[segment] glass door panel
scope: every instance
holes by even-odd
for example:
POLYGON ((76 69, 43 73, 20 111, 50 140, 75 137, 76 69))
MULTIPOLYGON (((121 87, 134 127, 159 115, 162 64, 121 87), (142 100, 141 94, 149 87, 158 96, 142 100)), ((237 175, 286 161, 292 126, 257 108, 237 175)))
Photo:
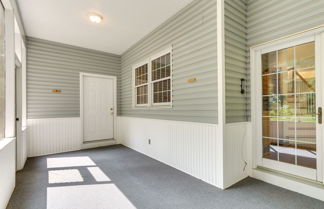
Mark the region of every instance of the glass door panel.
POLYGON ((312 42, 262 54, 261 58, 262 64, 262 158, 282 163, 287 163, 293 165, 307 168, 316 169, 316 107, 315 64, 315 43, 312 42))

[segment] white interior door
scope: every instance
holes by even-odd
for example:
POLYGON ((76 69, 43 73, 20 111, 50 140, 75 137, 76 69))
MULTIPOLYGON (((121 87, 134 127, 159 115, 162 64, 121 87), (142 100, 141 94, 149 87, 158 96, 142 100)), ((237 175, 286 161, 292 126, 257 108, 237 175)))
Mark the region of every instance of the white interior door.
POLYGON ((322 134, 323 128, 321 110, 323 97, 322 96, 323 88, 321 84, 323 81, 321 71, 321 57, 323 57, 320 46, 321 39, 320 35, 310 35, 301 38, 283 41, 266 45, 255 51, 255 57, 253 65, 255 66, 254 75, 254 83, 252 86, 254 93, 255 111, 254 109, 257 156, 257 166, 260 166, 306 178, 318 181, 322 181, 322 170, 323 166, 322 162, 322 134))
POLYGON ((108 139, 114 139, 114 109, 115 111, 114 103, 115 105, 114 96, 115 89, 114 82, 114 78, 104 76, 100 76, 84 74, 82 77, 83 88, 83 137, 85 142, 94 141, 108 139))

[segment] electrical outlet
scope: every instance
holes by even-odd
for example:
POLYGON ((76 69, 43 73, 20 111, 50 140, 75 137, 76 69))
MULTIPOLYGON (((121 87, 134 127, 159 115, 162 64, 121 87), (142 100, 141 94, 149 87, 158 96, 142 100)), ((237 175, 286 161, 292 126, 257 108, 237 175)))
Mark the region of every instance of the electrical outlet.
POLYGON ((151 142, 151 139, 148 139, 148 143, 150 146, 151 142))

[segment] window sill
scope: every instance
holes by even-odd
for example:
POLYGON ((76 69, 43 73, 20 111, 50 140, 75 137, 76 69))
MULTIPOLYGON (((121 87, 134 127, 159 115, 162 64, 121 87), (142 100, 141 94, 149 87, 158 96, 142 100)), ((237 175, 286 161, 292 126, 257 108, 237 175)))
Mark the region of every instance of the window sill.
POLYGON ((145 105, 141 106, 133 106, 133 109, 137 109, 152 110, 165 109, 169 109, 173 108, 173 105, 171 104, 159 104, 161 105, 154 104, 156 105, 151 105, 150 107, 149 105, 143 106, 145 105))

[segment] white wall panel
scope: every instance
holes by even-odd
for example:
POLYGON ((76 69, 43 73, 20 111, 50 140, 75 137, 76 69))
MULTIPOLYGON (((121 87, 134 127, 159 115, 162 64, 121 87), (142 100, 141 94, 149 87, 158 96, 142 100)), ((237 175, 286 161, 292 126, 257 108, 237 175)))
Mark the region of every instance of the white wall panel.
POLYGON ((15 186, 16 163, 15 160, 15 139, 5 138, 7 139, 1 139, 0 142, 0 209, 5 209, 13 191, 15 186))
POLYGON ((38 119, 28 119, 27 123, 28 125, 27 133, 28 135, 28 157, 64 152, 78 150, 80 150, 82 142, 81 143, 80 128, 80 120, 79 116, 74 118, 60 118, 38 119))
POLYGON ((117 137, 118 141, 124 145, 180 170, 215 186, 219 185, 220 181, 217 177, 219 172, 222 172, 222 168, 217 169, 217 162, 216 153, 222 150, 216 146, 217 140, 223 140, 218 138, 217 137, 217 124, 211 124, 174 121, 128 117, 127 117, 118 117, 118 126, 117 137), (151 144, 147 143, 150 138, 151 144))
POLYGON ((251 127, 250 122, 242 122, 238 123, 225 124, 224 151, 224 187, 227 188, 245 178, 248 176, 248 165, 244 163, 248 161, 247 159, 247 143, 251 135, 251 127))

